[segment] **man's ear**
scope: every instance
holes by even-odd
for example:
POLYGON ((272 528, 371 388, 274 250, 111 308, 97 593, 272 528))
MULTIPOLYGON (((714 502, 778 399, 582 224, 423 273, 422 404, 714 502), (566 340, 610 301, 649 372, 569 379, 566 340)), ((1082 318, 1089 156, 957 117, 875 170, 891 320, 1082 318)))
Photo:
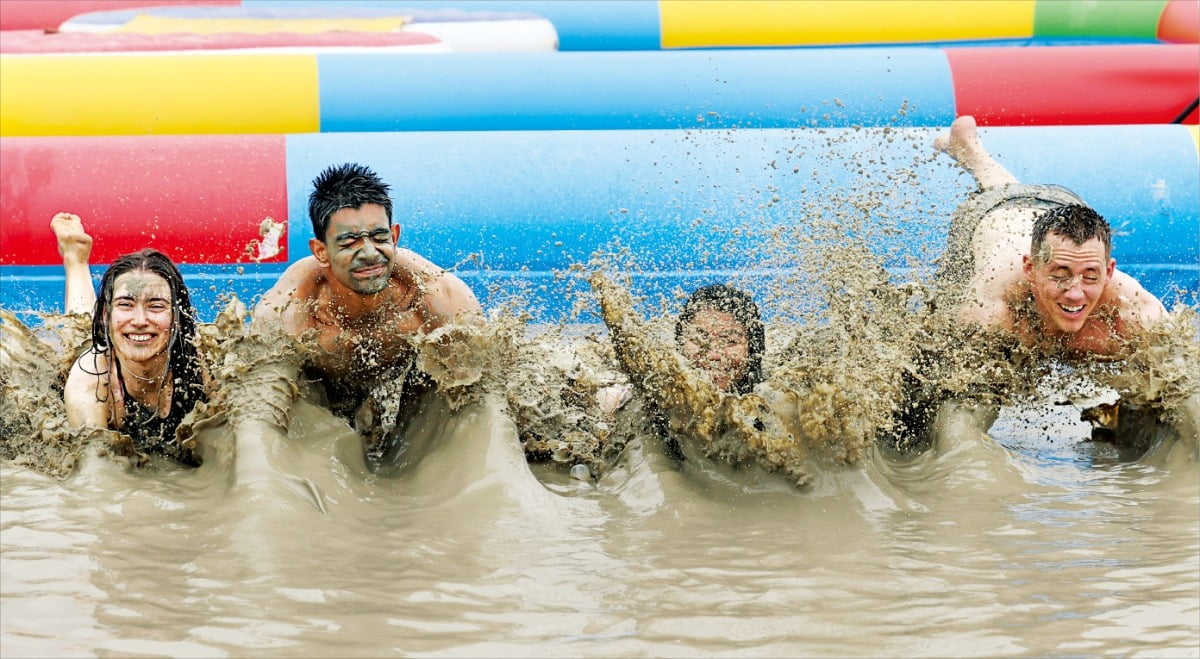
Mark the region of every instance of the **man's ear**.
POLYGON ((327 247, 324 242, 323 242, 314 238, 309 240, 309 246, 312 253, 319 263, 324 267, 329 267, 329 260, 327 251, 327 247))
POLYGON ((1106 269, 1107 278, 1111 278, 1115 271, 1115 259, 1111 258, 1108 261, 1106 269))
POLYGON ((392 224, 389 228, 391 235, 393 245, 397 245, 400 232, 400 226, 397 224, 392 224))
POLYGON ((1032 281, 1033 274, 1036 264, 1033 258, 1030 255, 1026 254, 1022 256, 1023 272, 1027 280, 1032 281))

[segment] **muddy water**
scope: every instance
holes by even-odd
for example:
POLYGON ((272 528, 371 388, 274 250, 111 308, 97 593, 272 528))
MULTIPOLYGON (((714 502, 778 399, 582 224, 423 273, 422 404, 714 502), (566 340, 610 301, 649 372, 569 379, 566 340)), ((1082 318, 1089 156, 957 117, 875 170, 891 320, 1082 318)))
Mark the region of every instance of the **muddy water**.
POLYGON ((671 460, 654 434, 633 437, 618 461, 595 482, 574 479, 554 460, 528 465, 502 397, 487 395, 453 410, 431 392, 399 458, 380 472, 366 469, 360 440, 343 420, 301 398, 291 411, 287 435, 235 436, 227 423, 216 423, 198 433, 205 464, 195 471, 157 463, 141 468, 97 454, 94 441, 72 477, 60 481, 6 461, 0 467, 0 648, 5 656, 795 656, 1194 655, 1200 638, 1200 473, 1189 443, 1165 439, 1141 459, 1127 459, 1105 444, 1082 441, 1091 430, 1071 404, 1002 408, 989 438, 979 430, 988 411, 958 407, 940 417, 944 441, 920 457, 896 458, 873 450, 858 468, 827 472, 807 491, 748 465, 730 469, 705 459, 671 460))
MULTIPOLYGON (((877 189, 796 204, 795 227, 761 234, 763 267, 793 273, 759 300, 782 320, 768 324, 767 383, 740 402, 721 398, 681 368, 669 348, 669 304, 658 324, 633 325, 641 367, 667 370, 668 427, 692 437, 678 462, 637 415, 654 402, 639 394, 611 420, 596 415, 596 390, 624 380, 609 341, 598 328, 540 328, 500 322, 495 336, 467 349, 488 356, 479 370, 452 368, 462 355, 420 355, 449 387, 426 394, 402 452, 369 469, 360 436, 284 376, 296 364, 245 338, 240 319, 219 318, 205 348, 221 390, 215 415, 194 436, 205 464, 193 470, 123 457, 111 437, 65 433, 61 397, 53 385, 73 337, 49 341, 13 330, 0 348, 0 432, 0 579, 0 656, 928 656, 1065 655, 1196 656, 1200 641, 1200 463, 1196 461, 1200 349, 1194 308, 1135 351, 1128 370, 1089 373, 1142 404, 1193 402, 1176 429, 1147 426, 1148 453, 1090 440, 1092 427, 1080 419, 1083 398, 1063 395, 1062 384, 1030 377, 1021 356, 955 355, 959 337, 935 333, 940 324, 921 304, 929 262, 912 263, 913 289, 892 284, 870 247, 874 235, 897 229, 873 212, 877 189), (951 406, 937 417, 939 442, 920 455, 892 455, 869 441, 903 386, 902 369, 911 369, 952 393, 979 393, 981 380, 1000 380, 1013 391, 981 401, 1000 408, 951 406), (917 345, 936 356, 926 373, 913 357, 917 345), (793 452, 778 430, 808 441, 793 452)), ((903 191, 922 182, 902 170, 886 182, 903 191)), ((608 263, 609 272, 633 272, 638 264, 608 263)))

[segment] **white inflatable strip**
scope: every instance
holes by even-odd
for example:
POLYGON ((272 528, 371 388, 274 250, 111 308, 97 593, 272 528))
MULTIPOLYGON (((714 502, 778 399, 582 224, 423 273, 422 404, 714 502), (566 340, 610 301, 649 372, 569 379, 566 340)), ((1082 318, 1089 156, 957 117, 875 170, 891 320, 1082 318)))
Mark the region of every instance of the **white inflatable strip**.
POLYGON ((455 52, 545 52, 558 50, 558 34, 552 23, 544 18, 530 19, 445 22, 417 22, 405 24, 401 31, 428 34, 438 38, 455 52))
POLYGON ((360 47, 356 46, 305 46, 234 48, 224 49, 150 50, 132 51, 88 51, 1 54, 5 58, 34 57, 53 57, 80 56, 93 57, 116 56, 126 57, 130 56, 189 55, 197 55, 296 54, 372 53, 424 54, 457 52, 443 43, 433 44, 360 47))
MULTIPOLYGON (((557 31, 549 20, 542 18, 446 22, 417 22, 405 24, 401 31, 428 34, 449 45, 449 50, 436 50, 423 52, 549 52, 558 50, 559 43, 557 31)), ((71 23, 63 24, 62 32, 106 33, 120 28, 124 24, 71 23)))

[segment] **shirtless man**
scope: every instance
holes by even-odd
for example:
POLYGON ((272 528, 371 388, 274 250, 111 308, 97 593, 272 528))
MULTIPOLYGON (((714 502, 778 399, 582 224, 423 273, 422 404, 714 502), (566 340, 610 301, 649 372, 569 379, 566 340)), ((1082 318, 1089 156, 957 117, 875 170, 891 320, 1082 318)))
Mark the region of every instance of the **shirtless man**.
MULTIPOLYGON (((1131 341, 1168 315, 1163 304, 1134 278, 1116 269, 1112 253, 1112 232, 1108 222, 1074 194, 1059 186, 1022 184, 986 151, 978 136, 974 117, 964 116, 954 121, 949 131, 936 139, 934 147, 950 156, 975 177, 981 189, 959 209, 951 229, 944 272, 951 288, 962 284, 955 306, 960 320, 1013 335, 1024 345, 1043 352, 1078 359, 1116 359, 1129 355, 1131 341)), ((1191 393, 1176 419, 1176 427, 1185 437, 1200 428, 1200 393, 1191 393)), ((947 428, 958 422, 942 420, 938 438, 960 432, 947 428)))
MULTIPOLYGON (((414 337, 457 324, 482 324, 482 310, 474 294, 462 280, 411 251, 397 246, 401 226, 393 222, 389 187, 371 169, 359 164, 350 163, 328 167, 314 181, 309 200, 309 213, 315 237, 308 242, 313 254, 291 265, 255 308, 253 325, 257 332, 272 327, 314 341, 317 348, 307 359, 307 373, 323 385, 332 410, 352 419, 379 380, 405 379, 414 353, 411 341, 414 337)), ((442 338, 453 342, 452 334, 442 338)))
POLYGON ((972 116, 962 116, 935 143, 935 147, 953 157, 981 185, 980 197, 991 196, 993 203, 984 202, 969 242, 969 253, 973 263, 959 309, 963 320, 1015 333, 1025 345, 1062 348, 1070 353, 1118 356, 1127 340, 1165 315, 1164 305, 1130 276, 1116 269, 1112 256, 1111 229, 1106 220, 1070 192, 1054 186, 1024 186, 983 148, 972 116))

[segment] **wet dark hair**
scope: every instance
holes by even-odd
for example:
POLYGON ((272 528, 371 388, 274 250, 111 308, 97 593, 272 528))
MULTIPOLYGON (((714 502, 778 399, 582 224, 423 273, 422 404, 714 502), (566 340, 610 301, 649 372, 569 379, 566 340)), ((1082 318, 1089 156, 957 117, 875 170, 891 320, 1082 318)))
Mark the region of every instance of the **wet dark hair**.
POLYGON ((762 361, 765 350, 765 330, 758 306, 749 294, 739 289, 723 284, 718 284, 701 287, 695 290, 685 303, 675 325, 675 336, 677 344, 681 342, 685 328, 699 311, 710 309, 728 313, 744 327, 747 335, 748 349, 747 368, 742 377, 734 383, 734 389, 738 394, 748 393, 763 380, 762 361))
MULTIPOLYGON (((192 305, 189 292, 178 269, 166 255, 154 249, 145 249, 119 257, 104 273, 92 315, 91 352, 101 354, 109 352, 111 345, 109 335, 110 317, 117 278, 123 274, 135 271, 145 271, 162 277, 169 285, 173 315, 172 329, 168 347, 168 367, 174 382, 173 396, 179 396, 182 401, 200 401, 204 396, 201 364, 197 349, 198 335, 195 309, 192 305)), ((120 362, 114 355, 109 364, 120 375, 120 362)))
POLYGON ((1043 252, 1046 236, 1050 233, 1057 233, 1080 245, 1094 238, 1099 239, 1104 245, 1106 258, 1111 257, 1112 245, 1112 231, 1107 221, 1092 208, 1079 204, 1069 204, 1049 208, 1037 216, 1034 222, 1030 252, 1031 256, 1044 263, 1048 258, 1043 252))
POLYGON ((309 214, 314 234, 317 239, 324 243, 330 216, 343 208, 359 208, 365 204, 378 204, 385 209, 390 227, 392 220, 392 201, 389 195, 390 188, 371 168, 355 163, 346 163, 328 167, 313 180, 314 189, 309 197, 309 214))

